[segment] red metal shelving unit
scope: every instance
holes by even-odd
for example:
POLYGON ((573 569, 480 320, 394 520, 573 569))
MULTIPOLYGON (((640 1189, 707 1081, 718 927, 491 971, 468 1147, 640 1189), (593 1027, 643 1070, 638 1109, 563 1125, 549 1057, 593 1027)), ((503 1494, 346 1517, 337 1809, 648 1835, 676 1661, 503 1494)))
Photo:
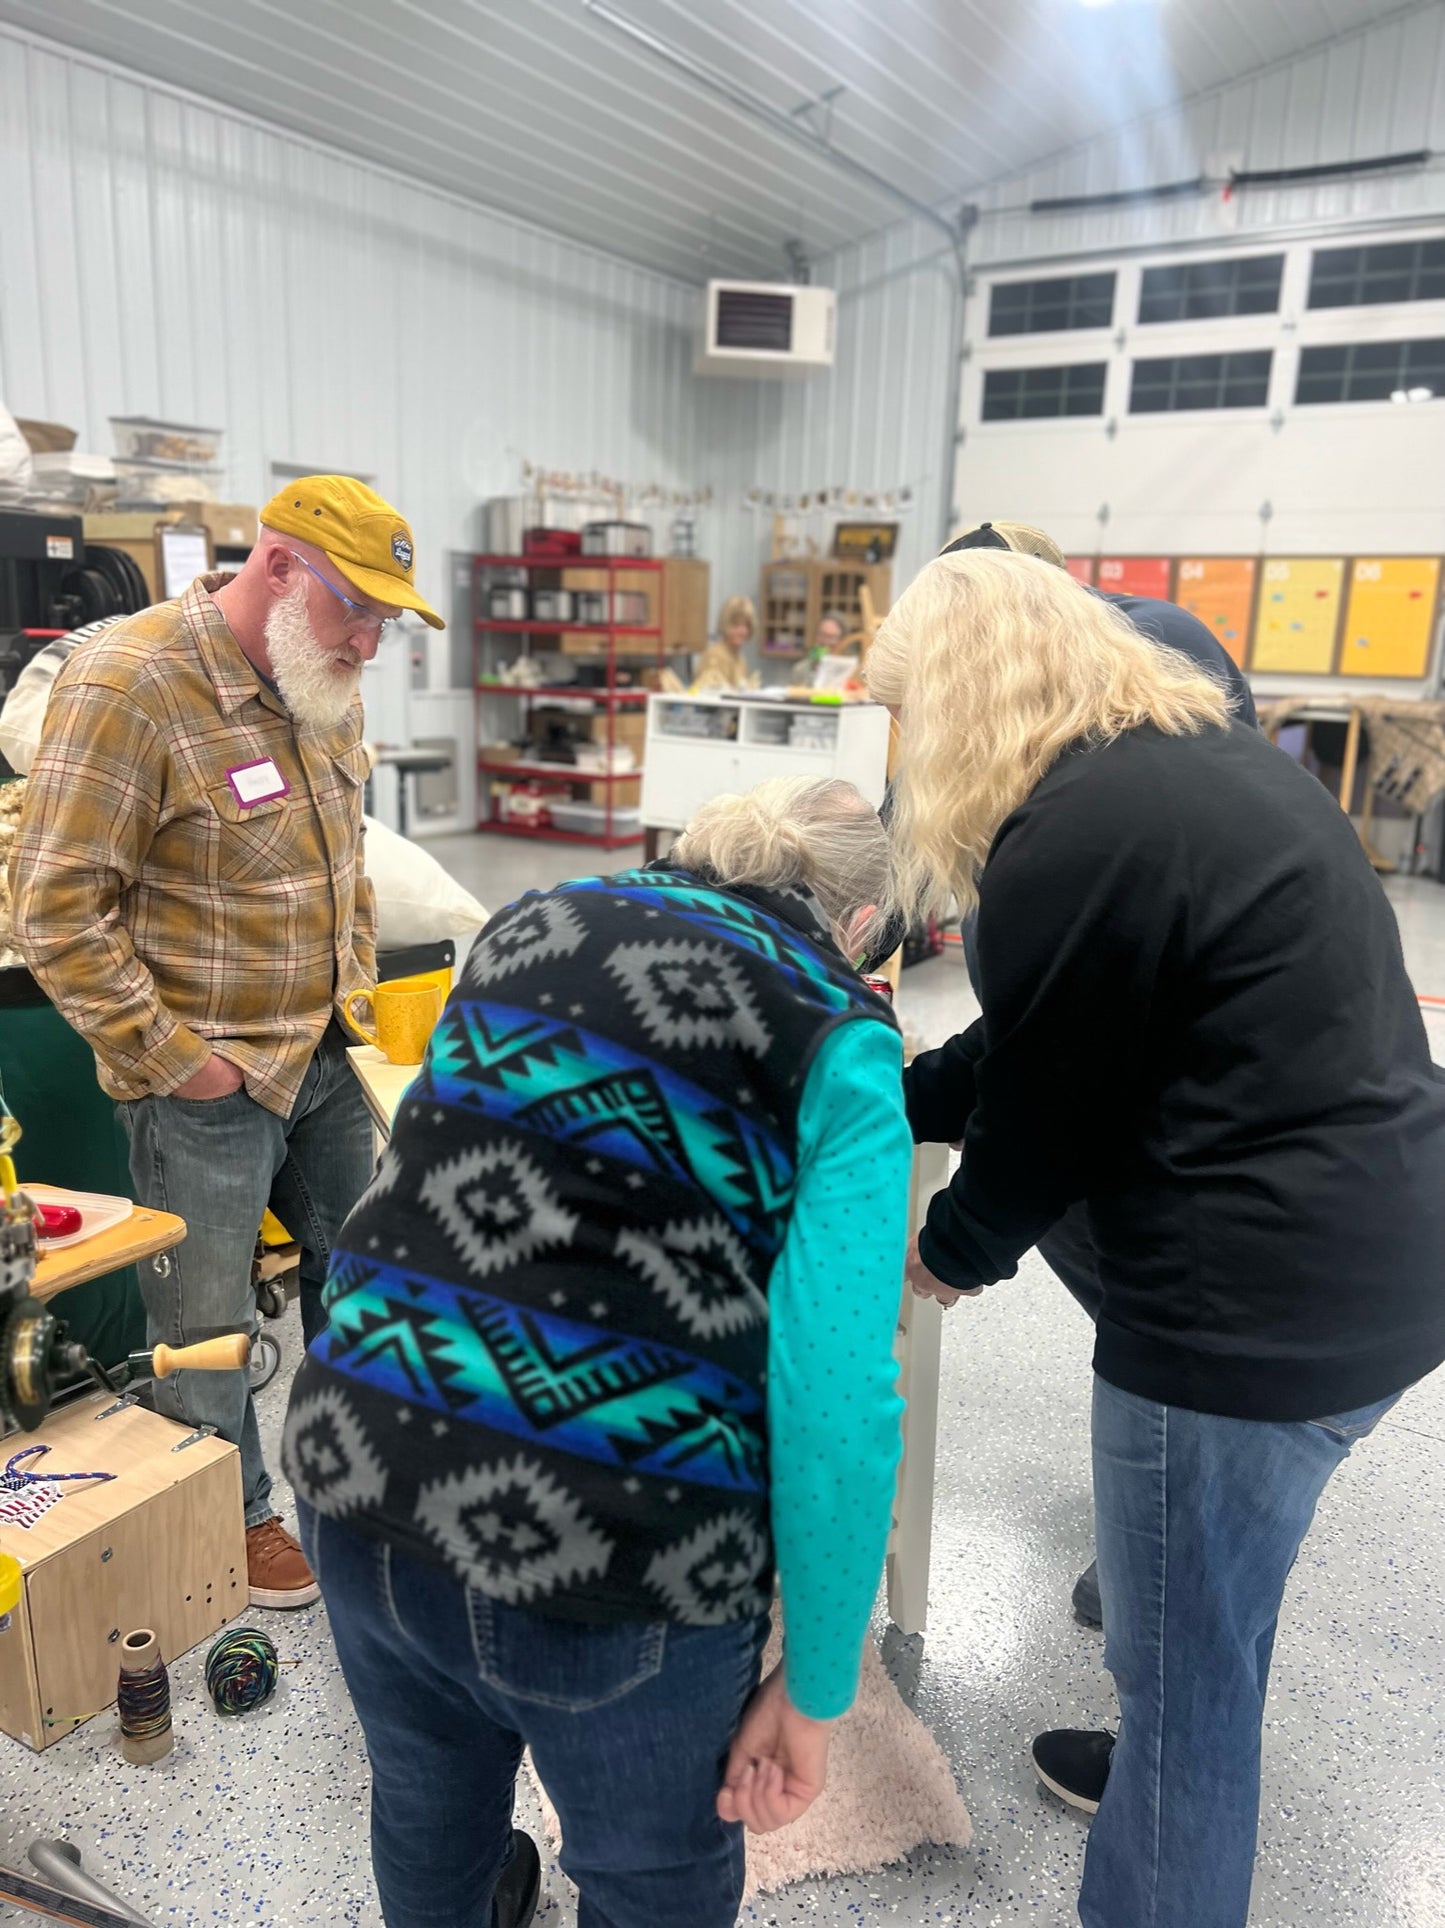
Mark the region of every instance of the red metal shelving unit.
POLYGON ((665 573, 662 559, 652 557, 499 555, 478 554, 473 557, 473 627, 476 638, 491 635, 596 637, 607 663, 606 686, 514 686, 483 678, 479 663, 476 672, 478 728, 477 771, 483 777, 504 775, 538 778, 602 788, 604 813, 602 834, 502 822, 492 814, 490 794, 478 801, 478 831, 613 849, 642 841, 642 833, 617 832, 614 822, 616 785, 636 781, 641 772, 585 772, 568 765, 488 758, 480 748, 480 707, 482 699, 517 698, 527 704, 534 700, 586 700, 604 711, 607 721, 605 743, 609 767, 615 747, 615 718, 620 711, 646 703, 648 691, 617 687, 618 648, 636 642, 655 642, 657 666, 664 666, 665 573), (646 626, 499 620, 480 616, 482 580, 488 572, 500 570, 554 573, 567 569, 607 571, 609 612, 615 605, 612 579, 620 572, 646 572, 656 576, 655 622, 646 626))

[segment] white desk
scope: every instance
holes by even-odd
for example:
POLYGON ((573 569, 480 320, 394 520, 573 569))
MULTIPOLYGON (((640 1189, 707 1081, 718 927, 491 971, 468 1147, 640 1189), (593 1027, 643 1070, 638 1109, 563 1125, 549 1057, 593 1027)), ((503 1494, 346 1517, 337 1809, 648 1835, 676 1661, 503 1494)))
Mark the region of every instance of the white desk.
MULTIPOLYGON (((890 1617, 904 1634, 921 1634, 925 1631, 930 1570, 942 1309, 936 1300, 920 1300, 904 1287, 895 1348, 900 1365, 899 1388, 906 1402, 903 1424, 903 1449, 887 1561, 887 1598, 890 1617)), ((375 1047, 354 1047, 347 1053, 365 1094, 379 1139, 384 1143, 397 1107, 420 1066, 392 1066, 375 1047)), ((922 1225, 932 1195, 948 1183, 948 1147, 924 1145, 915 1150, 911 1188, 910 1224, 922 1225)))

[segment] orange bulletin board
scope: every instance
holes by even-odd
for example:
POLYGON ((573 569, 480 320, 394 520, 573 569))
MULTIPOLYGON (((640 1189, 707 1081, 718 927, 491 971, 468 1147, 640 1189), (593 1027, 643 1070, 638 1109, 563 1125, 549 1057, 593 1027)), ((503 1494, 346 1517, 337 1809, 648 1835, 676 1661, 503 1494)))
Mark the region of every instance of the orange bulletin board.
POLYGON ((1172 566, 1171 558, 1103 558, 1098 563, 1096 581, 1099 589, 1108 592, 1166 600, 1170 598, 1172 566))
POLYGON ((1267 558, 1263 563, 1249 667, 1255 673, 1276 672, 1327 674, 1333 671, 1346 564, 1341 558, 1309 558, 1267 558))
POLYGON ((1343 675, 1421 679, 1428 670, 1440 587, 1440 563, 1437 558, 1359 558, 1352 563, 1339 671, 1343 675))
POLYGON ((1258 567, 1257 558, 1214 557, 1179 560, 1176 602, 1204 624, 1237 665, 1243 666, 1248 646, 1258 567))
POLYGON ((1087 586, 1093 584, 1095 572, 1095 559, 1091 557, 1071 557, 1066 559, 1066 567, 1069 574, 1073 579, 1087 586))

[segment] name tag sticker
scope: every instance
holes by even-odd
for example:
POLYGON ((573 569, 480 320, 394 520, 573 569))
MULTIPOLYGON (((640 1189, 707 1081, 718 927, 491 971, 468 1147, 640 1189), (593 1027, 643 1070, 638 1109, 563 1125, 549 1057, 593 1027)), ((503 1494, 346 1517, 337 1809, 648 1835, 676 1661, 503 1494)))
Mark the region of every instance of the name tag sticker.
POLYGON ((245 809, 288 793, 290 787, 272 758, 265 758, 253 763, 227 770, 227 779, 238 803, 245 809))

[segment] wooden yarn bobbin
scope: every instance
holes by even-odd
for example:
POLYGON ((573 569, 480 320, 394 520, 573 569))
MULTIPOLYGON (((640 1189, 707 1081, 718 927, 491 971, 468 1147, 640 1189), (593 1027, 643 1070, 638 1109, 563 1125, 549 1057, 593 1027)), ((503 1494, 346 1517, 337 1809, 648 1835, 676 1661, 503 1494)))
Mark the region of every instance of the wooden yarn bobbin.
POLYGON ((121 1662, 117 1696, 121 1727, 120 1745, 124 1758, 133 1764, 154 1764, 174 1748, 169 1684, 155 1631, 141 1628, 125 1636, 121 1646, 121 1662))

